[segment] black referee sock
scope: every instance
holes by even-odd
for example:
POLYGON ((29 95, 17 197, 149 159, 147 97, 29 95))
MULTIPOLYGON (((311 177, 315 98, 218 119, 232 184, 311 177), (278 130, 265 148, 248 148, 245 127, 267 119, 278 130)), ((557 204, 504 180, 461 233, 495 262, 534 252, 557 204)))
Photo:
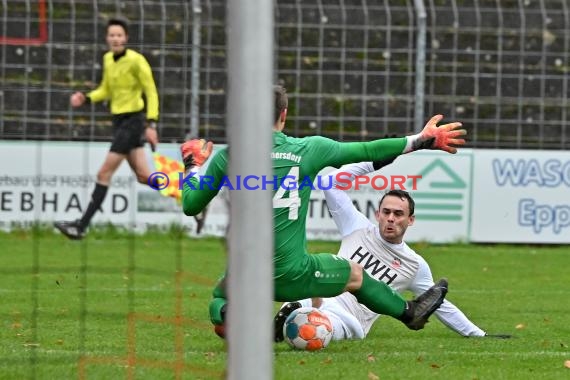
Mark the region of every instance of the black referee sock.
POLYGON ((108 186, 97 183, 94 190, 92 194, 91 200, 88 206, 86 211, 79 222, 81 229, 85 230, 90 223, 92 218, 99 208, 103 202, 105 198, 108 188, 108 186))

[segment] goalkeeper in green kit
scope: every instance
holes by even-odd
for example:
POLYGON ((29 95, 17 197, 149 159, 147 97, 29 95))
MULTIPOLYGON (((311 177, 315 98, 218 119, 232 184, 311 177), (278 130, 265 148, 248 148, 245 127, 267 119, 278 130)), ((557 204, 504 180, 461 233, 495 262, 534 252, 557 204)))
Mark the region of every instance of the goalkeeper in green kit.
MULTIPOLYGON (((456 154, 456 146, 465 145, 462 137, 466 133, 457 122, 436 126, 444 118, 440 115, 433 116, 420 133, 412 136, 363 142, 342 143, 319 136, 300 138, 289 137, 282 132, 285 126, 288 102, 284 87, 274 86, 275 106, 272 157, 273 174, 277 177, 273 200, 274 220, 274 301, 284 302, 313 297, 332 297, 347 291, 352 293, 358 301, 375 313, 389 315, 401 321, 412 330, 422 329, 430 316, 442 303, 447 292, 447 281, 443 279, 412 301, 407 301, 387 285, 370 277, 361 265, 329 253, 309 254, 306 248, 306 218, 313 181, 322 169, 329 166, 338 167, 344 164, 391 159, 400 155, 422 149, 434 149, 456 154)), ((205 187, 195 175, 185 182, 182 197, 183 210, 186 215, 195 215, 201 212, 218 192, 223 181, 227 181, 228 148, 218 152, 212 159, 204 175, 212 179, 205 187)), ((187 176, 198 171, 212 153, 212 143, 201 140, 191 140, 184 143, 181 148, 187 176)), ((226 299, 225 278, 222 278, 214 290, 210 308, 210 318, 218 335, 225 336, 224 322, 226 311, 226 299)), ((284 307, 275 318, 275 341, 282 340, 282 324, 291 311, 284 307)))

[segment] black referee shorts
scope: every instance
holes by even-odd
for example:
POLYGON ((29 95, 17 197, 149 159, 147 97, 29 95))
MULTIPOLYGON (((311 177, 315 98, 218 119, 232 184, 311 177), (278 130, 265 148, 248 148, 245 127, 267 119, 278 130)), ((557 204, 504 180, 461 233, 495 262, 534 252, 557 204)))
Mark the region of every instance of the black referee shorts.
POLYGON ((143 147, 146 140, 144 135, 145 125, 145 119, 144 112, 136 112, 132 113, 128 113, 113 115, 112 119, 113 131, 113 139, 110 151, 121 154, 128 154, 133 149, 143 147))

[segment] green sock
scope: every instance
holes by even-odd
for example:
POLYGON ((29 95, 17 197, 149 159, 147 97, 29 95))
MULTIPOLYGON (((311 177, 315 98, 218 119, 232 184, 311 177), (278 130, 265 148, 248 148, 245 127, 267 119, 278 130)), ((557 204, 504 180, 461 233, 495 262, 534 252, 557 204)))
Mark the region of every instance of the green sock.
POLYGON ((224 316, 222 310, 225 306, 227 304, 227 300, 223 298, 215 298, 210 301, 209 307, 210 321, 215 325, 220 325, 224 323, 224 316))
POLYGON ((406 308, 406 301, 402 296, 383 282, 375 280, 367 274, 367 272, 363 271, 363 280, 361 288, 352 294, 357 298, 358 301, 366 306, 375 313, 387 315, 400 319, 403 315, 406 308))

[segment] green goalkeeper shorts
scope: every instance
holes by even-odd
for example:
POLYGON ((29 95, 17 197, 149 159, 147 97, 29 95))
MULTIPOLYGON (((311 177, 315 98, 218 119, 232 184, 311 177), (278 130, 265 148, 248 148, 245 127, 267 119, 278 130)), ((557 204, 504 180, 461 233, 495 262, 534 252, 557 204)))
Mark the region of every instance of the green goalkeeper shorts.
POLYGON ((295 266, 282 273, 277 269, 275 273, 274 289, 275 301, 282 302, 287 302, 314 297, 332 297, 340 294, 343 292, 350 277, 351 269, 350 262, 346 259, 332 254, 324 253, 318 254, 306 254, 307 258, 295 266))

